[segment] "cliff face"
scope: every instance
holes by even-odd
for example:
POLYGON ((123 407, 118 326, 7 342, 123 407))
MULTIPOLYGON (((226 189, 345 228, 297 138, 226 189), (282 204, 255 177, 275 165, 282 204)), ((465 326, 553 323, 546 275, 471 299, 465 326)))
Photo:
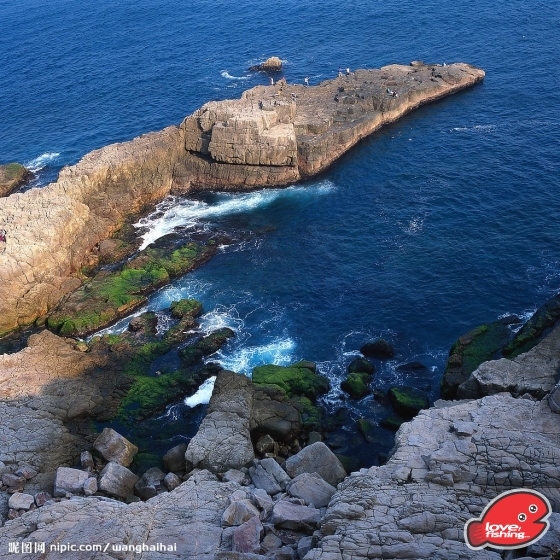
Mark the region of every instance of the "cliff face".
POLYGON ((87 253, 102 240, 110 236, 126 217, 163 198, 171 192, 184 193, 202 189, 243 190, 286 185, 321 172, 358 141, 386 123, 394 121, 414 108, 475 84, 483 79, 484 71, 466 64, 454 64, 449 66, 430 65, 410 66, 390 65, 377 70, 362 70, 309 88, 296 85, 260 86, 244 92, 241 99, 209 103, 184 120, 180 127, 172 127, 91 152, 77 164, 63 169, 57 182, 42 188, 0 199, 0 228, 7 229, 7 242, 0 244, 0 336, 47 313, 68 293, 78 287, 78 280, 70 277, 82 264, 87 253))

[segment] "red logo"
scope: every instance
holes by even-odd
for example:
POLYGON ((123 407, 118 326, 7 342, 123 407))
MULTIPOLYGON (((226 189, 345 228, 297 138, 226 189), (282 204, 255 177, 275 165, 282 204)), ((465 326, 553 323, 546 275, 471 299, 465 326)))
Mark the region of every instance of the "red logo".
POLYGON ((516 489, 502 493, 491 501, 486 507, 479 518, 468 520, 464 529, 465 542, 471 550, 479 550, 488 546, 498 549, 508 550, 526 547, 540 539, 545 534, 549 527, 548 518, 552 510, 548 499, 537 491, 526 489, 516 489))

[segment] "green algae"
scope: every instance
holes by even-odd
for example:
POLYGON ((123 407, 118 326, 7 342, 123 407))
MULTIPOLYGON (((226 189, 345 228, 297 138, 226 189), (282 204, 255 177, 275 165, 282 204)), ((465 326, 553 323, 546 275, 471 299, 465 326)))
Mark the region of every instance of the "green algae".
POLYGON ((314 402, 319 395, 327 393, 330 387, 328 379, 306 367, 296 367, 292 366, 288 367, 273 365, 262 365, 254 368, 252 374, 252 380, 255 385, 273 387, 279 389, 289 398, 296 396, 305 397, 314 402))
POLYGON ((380 421, 380 425, 383 427, 396 432, 404 422, 402 418, 394 414, 388 416, 380 421))
POLYGON ((513 358, 528 351, 539 343, 558 322, 560 319, 560 293, 549 300, 535 312, 531 318, 526 322, 513 339, 503 348, 503 355, 510 358, 513 358))
POLYGON ((353 373, 349 373, 347 379, 341 383, 341 389, 355 399, 361 399, 370 393, 369 384, 371 378, 370 374, 362 372, 355 372, 353 373))
POLYGON ((83 336, 110 324, 147 302, 145 295, 168 283, 172 278, 186 273, 210 258, 215 253, 215 245, 212 241, 206 244, 191 242, 172 250, 164 246, 149 247, 118 270, 113 272, 103 271, 99 273, 72 294, 50 315, 47 321, 48 328, 64 336, 83 336))
POLYGON ((506 318, 487 324, 482 325, 461 336, 453 345, 450 350, 450 354, 441 383, 441 393, 443 398, 448 399, 455 398, 458 386, 466 380, 482 363, 497 357, 504 346, 511 337, 511 330, 507 327, 512 318, 506 318))
POLYGON ((172 302, 170 306, 171 315, 175 318, 182 318, 186 316, 195 317, 199 316, 202 312, 202 305, 199 301, 192 299, 183 299, 181 300, 172 302))
POLYGON ((429 401, 428 396, 424 392, 412 387, 404 386, 396 386, 390 388, 388 392, 389 399, 391 402, 397 413, 405 418, 413 418, 420 410, 429 408, 429 401))

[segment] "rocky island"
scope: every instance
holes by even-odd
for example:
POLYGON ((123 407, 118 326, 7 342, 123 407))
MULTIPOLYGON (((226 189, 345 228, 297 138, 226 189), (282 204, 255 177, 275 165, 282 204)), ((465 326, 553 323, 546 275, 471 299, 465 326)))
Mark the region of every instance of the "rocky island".
MULTIPOLYGON (((550 300, 515 333, 508 327, 521 321, 511 316, 470 331, 453 344, 442 384, 443 398, 432 405, 396 386, 387 395, 397 413, 395 446, 384 465, 354 470, 322 441, 329 426, 316 401, 330 387, 313 362, 303 361, 284 367, 269 365, 254 368, 252 379, 203 361, 235 334, 224 328, 203 337, 196 329, 202 305, 194 300, 174 301, 167 312, 171 327, 162 332, 155 312, 136 316, 125 333, 94 338, 89 342, 68 338, 94 332, 144 303, 145 294, 210 259, 219 240, 211 238, 188 242, 171 234, 142 251, 122 233, 128 220, 172 192, 185 194, 206 189, 249 189, 285 185, 318 174, 363 137, 416 107, 482 81, 485 72, 466 64, 428 65, 417 62, 408 66, 392 65, 376 70, 360 70, 310 88, 296 85, 259 86, 243 93, 241 99, 207 103, 177 126, 92 152, 74 166, 63 169, 57 183, 0 199, 0 218, 8 235, 0 261, 0 333, 33 323, 42 330, 30 336, 26 349, 0 357, 0 551, 8 551, 10 544, 44 543, 45 549, 18 555, 24 558, 129 558, 214 560, 303 560, 556 558, 560 547, 560 385, 560 295, 550 300), (544 539, 508 557, 493 549, 470 551, 462 538, 465 521, 480 514, 489 501, 504 490, 526 487, 541 491, 552 503, 551 529, 544 539), (134 424, 182 395, 191 394, 210 375, 217 379, 203 422, 188 444, 170 445, 159 466, 139 469, 139 441, 109 428, 96 431, 93 423, 113 419, 134 424), (168 351, 177 351, 177 371, 152 374, 151 366, 168 351), (63 543, 110 543, 104 552, 92 550, 60 552, 63 543)), ((370 359, 387 359, 394 350, 384 340, 366 343, 350 366, 343 390, 358 399, 376 376, 370 359)), ((370 427, 357 425, 365 438, 370 427)))

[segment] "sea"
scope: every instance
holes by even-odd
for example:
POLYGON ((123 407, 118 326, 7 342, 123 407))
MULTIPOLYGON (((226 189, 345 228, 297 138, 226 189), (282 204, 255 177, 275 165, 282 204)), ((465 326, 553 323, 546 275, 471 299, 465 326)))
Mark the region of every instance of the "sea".
MULTIPOLYGON (((352 420, 375 413, 373 400, 351 401, 338 386, 363 343, 382 336, 394 345, 396 357, 376 364, 374 387, 384 390, 393 385, 406 384, 422 388, 436 401, 449 349, 456 338, 474 327, 512 313, 525 318, 560 289, 560 82, 557 74, 560 13, 555 3, 495 0, 443 2, 325 0, 321 2, 226 1, 168 2, 163 0, 29 1, 0 0, 0 108, 0 163, 23 162, 37 175, 29 187, 40 188, 54 180, 63 166, 73 164, 93 149, 178 123, 207 101, 239 97, 245 89, 269 82, 269 75, 247 69, 273 55, 283 59, 283 75, 289 83, 317 83, 335 77, 339 68, 370 68, 420 59, 430 63, 469 62, 486 70, 485 83, 424 107, 365 139, 318 177, 285 188, 242 193, 211 193, 188 197, 170 197, 137 223, 144 246, 169 232, 227 231, 232 239, 211 261, 151 296, 147 309, 161 310, 180 297, 194 297, 203 302, 202 332, 228 325, 236 331, 236 338, 210 359, 247 376, 255 366, 267 363, 286 365, 301 359, 313 360, 333 386, 322 402, 331 409, 344 408, 352 420), (414 360, 426 366, 421 374, 398 368, 414 360)), ((174 439, 189 439, 180 422, 191 407, 199 412, 213 390, 209 380, 190 401, 173 404, 159 420, 174 439)), ((111 328, 112 332, 126 328, 126 320, 111 328)))

